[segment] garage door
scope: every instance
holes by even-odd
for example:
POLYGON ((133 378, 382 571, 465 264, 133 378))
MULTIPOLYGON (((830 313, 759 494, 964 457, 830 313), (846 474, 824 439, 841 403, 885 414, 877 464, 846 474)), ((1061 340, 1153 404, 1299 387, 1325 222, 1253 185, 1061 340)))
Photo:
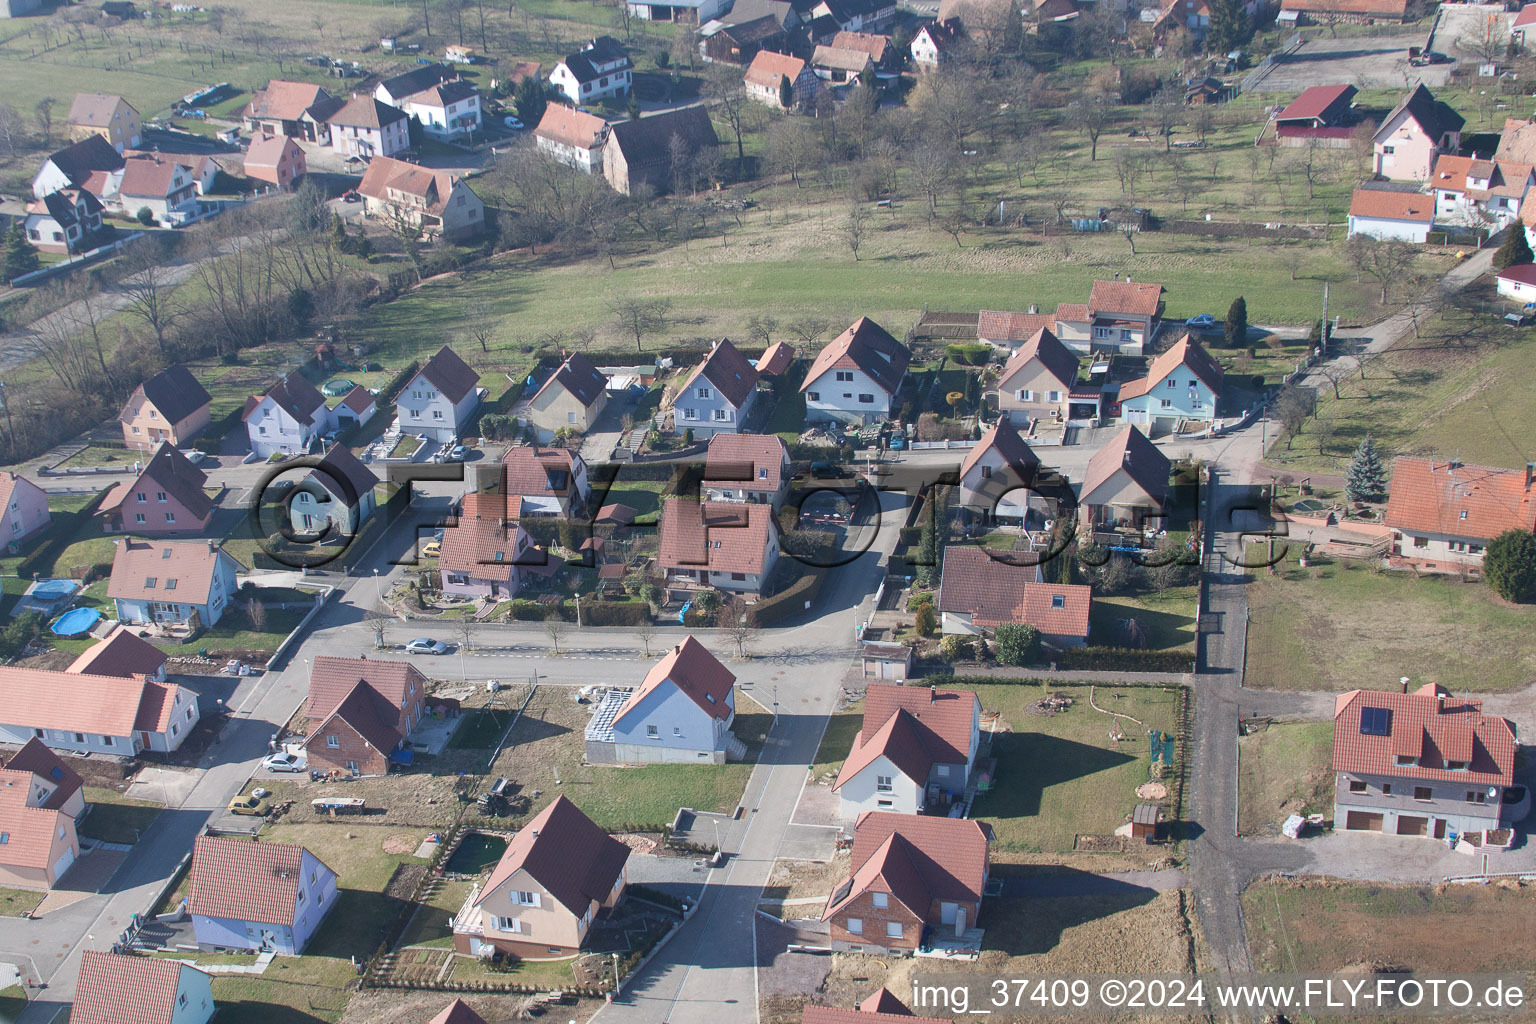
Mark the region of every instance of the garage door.
POLYGON ((1419 816, 1406 816, 1400 815, 1397 819, 1397 834, 1411 836, 1426 836, 1428 829, 1428 818, 1419 816))
POLYGON ((1379 813, 1356 811, 1348 811, 1346 818, 1346 830, 1360 830, 1381 831, 1383 826, 1383 815, 1379 813))
POLYGON ((75 859, 75 852, 70 849, 66 849, 53 866, 53 872, 55 879, 62 878, 72 865, 75 859))

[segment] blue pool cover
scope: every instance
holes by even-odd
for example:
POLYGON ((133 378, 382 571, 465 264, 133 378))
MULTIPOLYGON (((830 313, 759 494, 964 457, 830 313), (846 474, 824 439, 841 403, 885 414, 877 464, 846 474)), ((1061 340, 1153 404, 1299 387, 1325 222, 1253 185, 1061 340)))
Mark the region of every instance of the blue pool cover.
POLYGON ((32 595, 42 600, 51 600, 66 596, 74 592, 77 586, 73 580, 65 579, 48 579, 37 582, 32 591, 32 595))
POLYGON ((101 617, 101 612, 93 608, 75 608, 63 614, 53 623, 51 630, 55 635, 64 636, 75 636, 87 632, 101 617))

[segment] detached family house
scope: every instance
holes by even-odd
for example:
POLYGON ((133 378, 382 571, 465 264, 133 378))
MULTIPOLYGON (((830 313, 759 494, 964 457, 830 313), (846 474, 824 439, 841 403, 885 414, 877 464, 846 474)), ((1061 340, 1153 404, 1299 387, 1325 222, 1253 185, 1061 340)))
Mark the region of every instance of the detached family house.
POLYGON ((283 135, 257 137, 250 144, 244 159, 244 173, 246 177, 271 184, 284 191, 297 187, 299 179, 307 173, 307 159, 303 150, 291 137, 283 135))
MULTIPOLYGON (((1156 333, 1162 308, 1163 287, 1158 284, 1130 281, 1128 275, 1125 281, 1094 281, 1088 304, 1086 321, 1066 320, 1059 305, 1057 317, 1072 339, 1087 342, 1084 347, 1093 351, 1106 351, 1139 356, 1156 333)), ((1060 339, 1070 345, 1069 335, 1064 332, 1060 339)))
POLYGON ((211 989, 211 975, 194 966, 173 960, 93 950, 83 951, 69 1018, 71 1024, 207 1024, 216 1011, 211 989))
POLYGON ((599 371, 584 354, 572 351, 529 401, 527 417, 535 428, 540 443, 550 443, 560 430, 582 435, 591 429, 607 404, 608 377, 599 371))
POLYGON ((1448 831, 1460 834, 1508 826, 1528 812, 1530 798, 1505 804, 1506 791, 1513 786, 1518 745, 1514 727, 1507 719, 1482 713, 1482 701, 1453 698, 1445 689, 1429 683, 1410 693, 1404 679, 1401 692, 1353 690, 1336 697, 1332 766, 1337 775, 1334 809, 1335 828, 1446 839, 1448 831))
POLYGON ((923 25, 912 38, 909 50, 913 62, 921 72, 937 69, 964 37, 958 19, 951 19, 946 21, 936 21, 923 25))
POLYGON ((324 398, 314 386, 297 371, 293 371, 276 383, 262 396, 248 398, 242 414, 247 429, 251 450, 255 455, 265 458, 275 454, 298 455, 312 451, 334 426, 324 398))
POLYGON ((1049 328, 1041 327, 1013 352, 1003 368, 997 384, 998 406, 1000 415, 1016 426, 1028 428, 1035 422, 1046 419, 1058 422, 1074 419, 1097 419, 1099 411, 1099 393, 1096 387, 1090 391, 1084 387, 1082 397, 1074 401, 1074 393, 1078 388, 1079 357, 1066 347, 1049 328), (1075 410, 1074 405, 1086 406, 1075 410))
POLYGON ((665 500, 660 518, 658 566, 671 581, 714 587, 752 598, 761 592, 780 554, 773 508, 768 505, 672 498, 665 500))
POLYGON ((212 514, 213 503, 206 491, 207 476, 168 441, 162 441, 158 450, 146 463, 136 479, 115 483, 95 513, 101 521, 103 533, 127 532, 142 535, 162 536, 204 531, 212 514))
POLYGON ((585 733, 587 759, 595 763, 697 763, 724 764, 728 758, 741 760, 747 749, 731 732, 734 716, 734 674, 691 635, 655 664, 637 689, 613 688, 595 711, 585 733))
POLYGON ((1433 227, 1435 205, 1433 196, 1419 192, 1375 187, 1358 187, 1353 190, 1347 221, 1348 237, 1360 235, 1383 240, 1398 240, 1419 244, 1424 243, 1433 227))
POLYGON ((1536 181, 1536 171, 1531 164, 1507 160, 1489 160, 1443 154, 1436 161, 1430 182, 1435 200, 1434 219, 1436 224, 1457 226, 1492 234, 1517 220, 1522 202, 1536 181))
POLYGON ((769 504, 777 509, 787 494, 792 475, 789 454, 783 440, 774 435, 738 434, 718 434, 711 438, 708 448, 701 489, 707 501, 732 501, 769 504))
POLYGON ((415 72, 389 79, 380 84, 374 98, 399 108, 408 116, 417 118, 427 136, 438 139, 468 138, 481 127, 482 119, 481 97, 475 85, 441 65, 417 70, 427 73, 412 81, 415 72), (426 82, 437 74, 443 76, 434 82, 426 82), (421 86, 411 91, 414 84, 421 86))
POLYGON ((254 137, 288 136, 319 144, 327 144, 331 141, 326 119, 341 106, 342 101, 331 96, 323 87, 309 83, 271 80, 265 89, 257 90, 243 114, 247 131, 254 137))
POLYGON ((959 477, 959 505, 985 518, 1023 523, 1027 516, 1030 495, 1041 462, 1007 419, 1001 419, 985 432, 967 455, 961 466, 959 477))
POLYGON ((807 423, 825 423, 835 421, 856 424, 865 424, 892 419, 911 356, 909 350, 878 324, 866 317, 861 317, 821 351, 807 373, 801 389, 805 396, 807 423))
POLYGON ((808 109, 814 106, 820 90, 820 79, 804 60, 768 50, 758 50, 743 76, 747 97, 776 109, 808 109))
POLYGON ((61 189, 86 189, 94 194, 98 200, 104 201, 103 189, 98 184, 96 188, 87 188, 94 182, 104 181, 106 176, 121 170, 124 165, 124 157, 101 135, 94 133, 52 154, 44 160, 32 183, 33 197, 40 200, 61 189))
POLYGON ((138 111, 120 96, 101 93, 76 93, 66 119, 70 138, 77 141, 92 135, 101 135, 121 154, 127 149, 137 149, 141 144, 141 120, 138 111))
POLYGON ((53 750, 132 757, 142 751, 168 752, 177 750, 200 718, 197 697, 192 691, 172 683, 152 682, 138 676, 127 678, 10 666, 0 668, 0 742, 21 744, 35 738, 53 750))
POLYGON ((1436 99, 1421 82, 1399 104, 1380 125, 1373 138, 1375 174, 1391 180, 1429 181, 1437 159, 1444 154, 1454 154, 1459 147, 1464 118, 1448 105, 1436 99))
POLYGON ((975 926, 989 875, 991 826, 968 819, 871 812, 860 817, 854 833, 849 877, 831 895, 821 920, 830 922, 830 945, 839 951, 912 955, 920 946, 926 931, 957 940, 966 947, 979 948, 981 933, 975 926))
POLYGON ((979 742, 980 703, 974 691, 870 683, 866 689, 863 724, 832 788, 840 796, 842 817, 852 819, 872 810, 916 814, 931 806, 942 807, 963 795, 974 765, 979 742))
POLYGON ((320 536, 332 531, 343 536, 354 536, 376 509, 375 489, 380 482, 377 476, 357 459, 346 447, 336 444, 295 488, 288 505, 292 529, 301 534, 320 536))
POLYGON ((300 956, 315 931, 337 902, 337 875, 303 846, 201 835, 194 843, 189 879, 187 906, 199 950, 210 951, 255 951, 300 956))
POLYGON ((601 173, 604 147, 608 138, 609 124, 604 118, 578 110, 562 103, 550 102, 533 133, 537 149, 557 160, 588 174, 601 173))
POLYGON ((680 175, 686 178, 688 168, 675 165, 680 157, 691 163, 702 153, 717 148, 718 139, 706 107, 692 106, 652 114, 610 125, 602 154, 602 172, 612 188, 621 194, 632 195, 641 187, 648 187, 658 193, 670 192, 680 175))
POLYGON ((240 564, 212 540, 164 540, 142 541, 129 537, 118 540, 107 595, 114 600, 119 621, 137 624, 179 624, 192 629, 215 626, 230 605, 239 586, 236 576, 240 564))
POLYGON ((397 395, 397 428, 400 432, 422 436, 441 444, 454 443, 468 426, 486 392, 477 386, 480 375, 444 344, 397 395))
POLYGON ((943 634, 982 635, 1002 625, 1021 624, 1036 627, 1044 641, 1056 647, 1083 646, 1089 636, 1092 591, 1090 586, 1043 582, 1038 566, 1012 565, 993 558, 978 545, 952 545, 945 549, 938 604, 943 634))
POLYGON ((474 892, 452 923, 457 952, 489 957, 495 951, 517 958, 544 959, 577 954, 597 914, 616 905, 626 885, 625 868, 630 848, 602 830, 562 794, 529 821, 512 837, 504 854, 483 885, 474 892))
POLYGON ((185 367, 177 364, 163 370, 141 383, 130 396, 119 415, 125 444, 128 448, 146 452, 155 450, 163 440, 179 447, 188 444, 209 426, 211 419, 211 398, 207 391, 185 367))
POLYGON ((101 229, 104 208, 97 196, 83 189, 61 189, 27 204, 27 213, 23 226, 26 238, 40 251, 60 254, 80 252, 92 245, 95 233, 101 229))
POLYGON ((727 338, 714 343, 710 351, 683 382, 673 399, 674 427, 679 433, 690 428, 697 438, 709 438, 716 434, 741 432, 755 404, 758 372, 727 338))
POLYGON ((357 191, 363 198, 365 216, 382 220, 393 227, 405 226, 418 229, 427 237, 441 237, 453 241, 479 234, 484 228, 484 203, 462 178, 455 174, 381 156, 371 160, 357 191))
POLYGON ((1223 372, 1219 363, 1190 335, 1186 335, 1153 360, 1146 376, 1121 384, 1117 398, 1122 422, 1149 427, 1154 432, 1172 431, 1182 422, 1211 424, 1217 417, 1217 407, 1223 387, 1223 372))
POLYGON ((1449 571, 1480 568, 1488 541, 1509 530, 1536 531, 1536 464, 1529 464, 1521 471, 1463 464, 1457 461, 1409 457, 1396 458, 1384 523, 1392 529, 1392 561, 1419 569, 1449 571))
POLYGON ((19 551, 22 544, 47 528, 52 521, 46 493, 30 480, 8 471, 0 471, 0 539, 12 553, 19 551))
POLYGON ((584 508, 590 493, 586 465, 579 453, 568 449, 526 446, 509 449, 502 462, 501 493, 509 499, 521 499, 521 516, 530 517, 578 518, 584 508))
POLYGON ((521 514, 521 499, 496 493, 477 492, 465 495, 457 522, 444 530, 439 565, 443 593, 466 597, 506 599, 516 596, 524 571, 545 575, 556 569, 547 553, 533 544, 530 535, 517 523, 521 514))
POLYGON ((632 83, 633 63, 628 53, 616 39, 606 35, 589 40, 581 50, 566 57, 558 63, 550 74, 549 83, 574 106, 582 106, 611 97, 625 96, 629 91, 632 83))
POLYGON ((311 669, 306 713, 308 734, 303 743, 311 769, 353 775, 383 776, 388 771, 391 755, 402 746, 425 713, 427 680, 410 663, 375 659, 322 656, 315 658, 311 669))
POLYGON ((125 678, 141 675, 152 682, 165 682, 167 656, 158 648, 144 640, 126 627, 118 626, 75 659, 65 670, 70 673, 125 678))
POLYGON ((8 837, 0 847, 0 883, 7 887, 36 890, 53 888, 71 867, 80 853, 75 823, 85 812, 82 778, 39 740, 33 737, 0 768, 0 833, 8 837))
POLYGON ((1078 496, 1079 522, 1095 528, 1134 527, 1140 529, 1154 527, 1163 516, 1169 494, 1172 465, 1165 455, 1135 426, 1127 426, 1090 458, 1078 496))
POLYGON ((346 102, 327 119, 332 149, 346 156, 370 160, 376 157, 392 157, 410 148, 409 119, 403 110, 369 96, 358 96, 346 102))

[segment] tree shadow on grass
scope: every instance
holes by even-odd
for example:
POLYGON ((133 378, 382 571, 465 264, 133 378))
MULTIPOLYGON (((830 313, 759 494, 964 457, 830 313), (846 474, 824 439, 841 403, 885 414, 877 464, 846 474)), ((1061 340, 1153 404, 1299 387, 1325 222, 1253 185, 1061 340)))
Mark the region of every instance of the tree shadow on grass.
POLYGON ((976 809, 978 816, 998 819, 1034 816, 1040 812, 1042 793, 1046 788, 1121 766, 1136 759, 1131 755, 1041 733, 998 733, 993 740, 992 752, 998 761, 999 771, 991 791, 979 801, 976 809))
POLYGON ((1091 609, 1091 643, 1095 645, 1127 646, 1122 620, 1133 619, 1139 623, 1143 633, 1149 640, 1149 648, 1158 649, 1178 647, 1195 641, 1195 620, 1192 615, 1096 602, 1091 609))

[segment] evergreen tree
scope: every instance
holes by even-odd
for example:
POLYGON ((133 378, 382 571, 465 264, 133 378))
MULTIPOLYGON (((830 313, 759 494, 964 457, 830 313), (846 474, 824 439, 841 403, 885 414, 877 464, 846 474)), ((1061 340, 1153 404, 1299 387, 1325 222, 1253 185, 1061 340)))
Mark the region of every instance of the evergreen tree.
POLYGON ((1379 453, 1369 433, 1356 450, 1346 476, 1346 499, 1351 502, 1380 502, 1386 498, 1385 470, 1379 453))
POLYGON ((919 583, 925 586, 931 586, 939 577, 940 548, 936 507, 940 499, 939 487, 931 488, 925 500, 925 508, 919 543, 920 560, 923 564, 918 567, 916 575, 919 583))
POLYGON ((1482 568, 1485 581, 1499 595, 1509 601, 1527 603, 1536 600, 1536 536, 1527 530, 1511 529, 1492 539, 1486 549, 1482 568))
POLYGON ((1208 45, 1212 51, 1222 54, 1239 49, 1248 43, 1253 33, 1253 27, 1244 8, 1243 0, 1210 0, 1210 24, 1207 36, 1208 45))
POLYGON ((1228 348, 1246 347, 1248 324, 1246 304, 1244 297, 1239 296, 1232 303, 1228 310, 1225 322, 1225 341, 1228 348))
POLYGON ((1494 255, 1493 262, 1495 270, 1503 270, 1515 265, 1532 263, 1536 258, 1527 240, 1525 232, 1520 224, 1517 223, 1510 228, 1504 241, 1494 255))
POLYGON ((3 257, 5 281, 9 281, 40 268, 40 262, 37 251, 26 239, 22 230, 19 226, 7 234, 3 257))
POLYGON ((786 110, 792 109, 794 101, 794 89, 793 84, 787 76, 780 76, 779 101, 781 106, 786 110))
POLYGON ((536 75, 527 76, 517 85, 513 99, 513 106, 520 121, 531 130, 539 124, 549 103, 548 88, 536 75))

